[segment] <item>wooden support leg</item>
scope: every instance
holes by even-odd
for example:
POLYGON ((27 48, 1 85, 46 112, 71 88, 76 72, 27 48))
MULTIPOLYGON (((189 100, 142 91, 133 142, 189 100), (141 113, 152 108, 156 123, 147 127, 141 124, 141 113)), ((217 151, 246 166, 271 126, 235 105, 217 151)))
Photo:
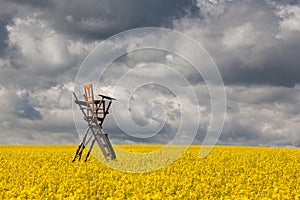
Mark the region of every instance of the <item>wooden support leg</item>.
POLYGON ((88 127, 82 140, 79 145, 73 158, 72 161, 73 162, 75 161, 77 156, 79 156, 79 161, 81 157, 81 155, 85 147, 85 141, 88 133, 90 129, 90 127, 88 127))
POLYGON ((85 163, 86 162, 91 152, 93 147, 96 140, 97 139, 93 139, 93 140, 90 147, 85 159, 85 163))
POLYGON ((77 156, 79 155, 79 151, 80 151, 83 144, 82 142, 81 142, 76 151, 75 155, 73 156, 72 161, 73 163, 75 161, 77 156))

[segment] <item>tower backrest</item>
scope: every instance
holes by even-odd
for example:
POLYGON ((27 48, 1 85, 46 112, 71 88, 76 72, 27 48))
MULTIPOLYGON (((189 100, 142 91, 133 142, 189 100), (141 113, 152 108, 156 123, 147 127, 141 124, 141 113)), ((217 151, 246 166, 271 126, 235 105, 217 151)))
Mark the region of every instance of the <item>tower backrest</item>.
MULTIPOLYGON (((88 84, 84 85, 85 98, 86 102, 86 106, 91 108, 92 110, 92 115, 94 114, 95 104, 93 91, 92 84, 88 84)), ((89 117, 89 112, 87 112, 87 113, 89 117)))

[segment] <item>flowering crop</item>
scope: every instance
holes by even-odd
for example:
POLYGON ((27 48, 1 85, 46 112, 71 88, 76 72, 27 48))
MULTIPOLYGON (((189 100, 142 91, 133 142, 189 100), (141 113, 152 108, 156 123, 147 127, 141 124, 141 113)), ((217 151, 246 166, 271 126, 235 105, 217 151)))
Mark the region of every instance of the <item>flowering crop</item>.
MULTIPOLYGON (((77 146, 58 146, 0 146, 0 199, 77 199, 300 199, 300 149, 250 147, 225 147, 217 146, 205 159, 200 159, 198 155, 200 146, 192 146, 174 163, 159 170, 147 173, 127 173, 112 169, 91 156, 87 162, 80 161, 72 163, 71 159, 77 146)), ((149 151, 158 147, 151 145, 123 145, 123 148, 129 151, 149 151)), ((134 159, 130 162, 134 164, 134 159)))

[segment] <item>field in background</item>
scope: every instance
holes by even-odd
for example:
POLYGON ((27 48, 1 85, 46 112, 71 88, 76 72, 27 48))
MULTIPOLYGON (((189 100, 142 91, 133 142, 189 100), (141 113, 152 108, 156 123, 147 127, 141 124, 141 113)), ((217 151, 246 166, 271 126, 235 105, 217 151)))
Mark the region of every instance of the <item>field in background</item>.
MULTIPOLYGON (((88 162, 81 161, 72 163, 71 160, 77 146, 61 146, 0 146, 0 199, 18 198, 25 199, 62 199, 66 198, 75 199, 102 199, 106 198, 117 199, 233 199, 300 199, 300 149, 294 149, 250 147, 215 147, 211 153, 204 159, 198 158, 199 146, 191 146, 186 153, 171 165, 150 173, 137 174, 121 172, 110 168, 91 156, 88 162)), ((156 149, 153 145, 136 146, 131 145, 124 147, 130 151, 156 149)))

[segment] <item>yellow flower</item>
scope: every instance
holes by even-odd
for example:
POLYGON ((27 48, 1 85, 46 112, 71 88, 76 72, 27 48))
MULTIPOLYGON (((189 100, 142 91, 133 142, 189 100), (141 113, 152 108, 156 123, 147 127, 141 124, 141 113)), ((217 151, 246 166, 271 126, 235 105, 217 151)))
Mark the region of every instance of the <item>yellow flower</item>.
MULTIPOLYGON (((186 153, 170 165, 153 172, 138 174, 123 172, 111 168, 91 156, 87 163, 82 161, 72 163, 71 159, 76 147, 72 145, 40 146, 7 146, 0 146, 0 199, 131 199, 242 199, 246 200, 257 199, 300 199, 300 177, 300 149, 252 147, 234 147, 216 146, 206 158, 200 159, 198 155, 200 146, 191 146, 186 153)), ((160 145, 120 145, 128 151, 146 153, 160 149, 160 145)), ((130 159, 125 162, 115 161, 115 166, 124 165, 138 167, 142 164, 130 159)))

